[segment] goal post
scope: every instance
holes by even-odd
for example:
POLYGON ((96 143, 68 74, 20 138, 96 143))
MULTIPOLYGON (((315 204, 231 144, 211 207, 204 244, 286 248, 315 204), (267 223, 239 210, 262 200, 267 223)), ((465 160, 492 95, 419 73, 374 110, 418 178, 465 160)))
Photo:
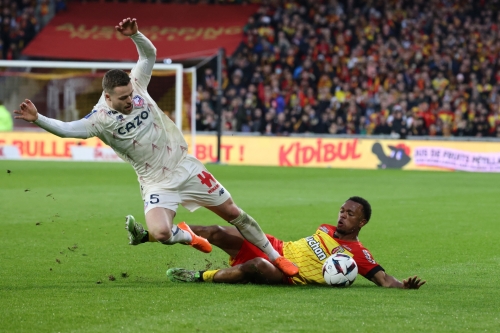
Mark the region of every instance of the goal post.
POLYGON ((191 143, 190 141, 191 154, 196 157, 196 113, 197 91, 197 67, 192 67, 190 68, 186 68, 182 71, 187 75, 187 80, 190 84, 184 91, 188 90, 190 93, 186 95, 190 98, 189 109, 186 113, 189 115, 190 124, 190 135, 191 143))
MULTIPOLYGON (((105 72, 111 69, 131 70, 136 63, 126 62, 93 62, 0 60, 0 98, 9 109, 15 109, 24 98, 30 98, 38 105, 42 104, 40 109, 51 117, 69 121, 78 119, 89 112, 98 100, 102 92, 100 83, 105 72)), ((182 64, 169 64, 155 63, 151 81, 148 87, 148 91, 162 110, 175 119, 176 126, 183 131, 183 105, 185 99, 183 89, 184 68, 182 64)), ((191 81, 196 85, 196 71, 191 71, 192 77, 191 81)), ((188 89, 192 95, 196 94, 196 89, 188 89)), ((195 107, 192 96, 189 104, 195 107)))

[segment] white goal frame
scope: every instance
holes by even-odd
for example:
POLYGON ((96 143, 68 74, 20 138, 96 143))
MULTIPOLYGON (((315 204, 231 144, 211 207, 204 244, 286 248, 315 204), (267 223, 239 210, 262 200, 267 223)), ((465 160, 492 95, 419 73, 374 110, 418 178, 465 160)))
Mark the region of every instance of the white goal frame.
MULTIPOLYGON (((87 62, 65 61, 36 61, 14 60, 0 60, 0 67, 10 68, 8 67, 26 68, 27 72, 34 68, 57 68, 80 69, 89 69, 93 71, 100 69, 131 69, 137 64, 130 62, 87 62)), ((174 70, 176 79, 175 82, 175 122, 177 127, 182 131, 182 118, 183 90, 183 64, 167 64, 155 63, 154 68, 156 70, 174 70)), ((196 90, 193 90, 192 102, 194 97, 194 103, 196 103, 196 90)), ((196 83, 195 77, 197 72, 194 70, 193 82, 196 83)))
POLYGON ((193 67, 182 70, 187 73, 191 73, 191 101, 190 105, 192 110, 189 110, 191 117, 191 125, 190 123, 191 131, 191 140, 190 144, 191 148, 191 154, 196 157, 196 113, 197 91, 197 67, 193 67))

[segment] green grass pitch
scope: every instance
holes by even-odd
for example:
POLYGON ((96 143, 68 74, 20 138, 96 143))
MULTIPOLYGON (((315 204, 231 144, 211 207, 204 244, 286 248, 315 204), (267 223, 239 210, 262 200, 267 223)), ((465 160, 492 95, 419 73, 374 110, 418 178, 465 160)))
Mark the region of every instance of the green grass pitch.
MULTIPOLYGON (((428 281, 420 290, 397 290, 380 288, 361 277, 347 290, 308 286, 304 287, 170 283, 164 274, 168 267, 205 268, 226 266, 227 256, 217 249, 207 256, 181 244, 169 247, 156 244, 129 247, 124 226, 124 215, 131 214, 143 222, 143 207, 135 174, 127 164, 0 161, 0 332, 356 332, 471 332, 498 331, 500 326, 500 251, 498 214, 500 198, 500 175, 496 174, 321 169, 208 166, 210 170, 231 193, 237 204, 255 217, 265 231, 285 240, 292 240, 311 235, 322 222, 336 224, 338 208, 351 195, 365 196, 373 206, 372 220, 361 232, 360 239, 388 273, 402 279, 416 274, 428 281)), ((205 225, 226 223, 207 210, 201 209, 192 214, 180 207, 176 220, 205 225)))

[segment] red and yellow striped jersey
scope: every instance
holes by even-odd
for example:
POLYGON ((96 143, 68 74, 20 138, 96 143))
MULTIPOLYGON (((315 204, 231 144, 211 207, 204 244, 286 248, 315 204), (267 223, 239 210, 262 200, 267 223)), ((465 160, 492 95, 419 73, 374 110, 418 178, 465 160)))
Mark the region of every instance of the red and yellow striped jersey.
POLYGON ((376 263, 371 254, 359 241, 344 241, 334 237, 336 227, 331 225, 323 224, 317 229, 316 233, 311 236, 303 238, 297 241, 283 242, 283 255, 298 266, 300 270, 299 275, 289 278, 289 283, 298 285, 309 284, 326 284, 323 278, 322 271, 323 264, 328 257, 334 253, 341 252, 349 255, 354 258, 358 266, 358 273, 363 276, 369 279, 377 272, 384 269, 376 263))

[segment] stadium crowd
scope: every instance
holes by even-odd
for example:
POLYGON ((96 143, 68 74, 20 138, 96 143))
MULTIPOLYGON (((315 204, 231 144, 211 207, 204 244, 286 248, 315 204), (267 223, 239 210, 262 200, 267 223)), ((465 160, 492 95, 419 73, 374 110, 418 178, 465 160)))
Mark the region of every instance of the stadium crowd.
POLYGON ((15 60, 21 58, 21 50, 35 37, 36 33, 48 23, 55 13, 66 8, 66 4, 65 0, 0 0, 0 47, 2 59, 15 60))
MULTIPOLYGON (((72 0, 87 1, 242 4, 260 2, 260 8, 246 23, 241 44, 235 53, 225 59, 222 86, 223 129, 228 131, 255 132, 267 135, 289 135, 293 133, 343 134, 381 134, 404 138, 408 136, 453 136, 500 137, 500 40, 499 36, 500 0, 453 0, 264 0, 260 1, 242 0, 72 0)), ((1 48, 3 59, 19 59, 21 51, 54 14, 66 8, 66 0, 0 0, 1 48)), ((217 124, 216 108, 217 82, 214 68, 207 68, 198 90, 197 131, 214 131, 217 124)))
MULTIPOLYGON (((296 1, 283 0, 266 3, 248 21, 244 29, 244 38, 238 50, 228 58, 223 73, 223 123, 226 131, 257 132, 268 135, 288 135, 293 133, 346 134, 384 134, 404 138, 408 136, 453 136, 500 137, 500 74, 499 1, 402 0, 398 1, 366 0, 296 1)), ((213 69, 205 70, 204 84, 198 88, 199 99, 196 129, 210 131, 216 128, 216 83, 213 69)))

